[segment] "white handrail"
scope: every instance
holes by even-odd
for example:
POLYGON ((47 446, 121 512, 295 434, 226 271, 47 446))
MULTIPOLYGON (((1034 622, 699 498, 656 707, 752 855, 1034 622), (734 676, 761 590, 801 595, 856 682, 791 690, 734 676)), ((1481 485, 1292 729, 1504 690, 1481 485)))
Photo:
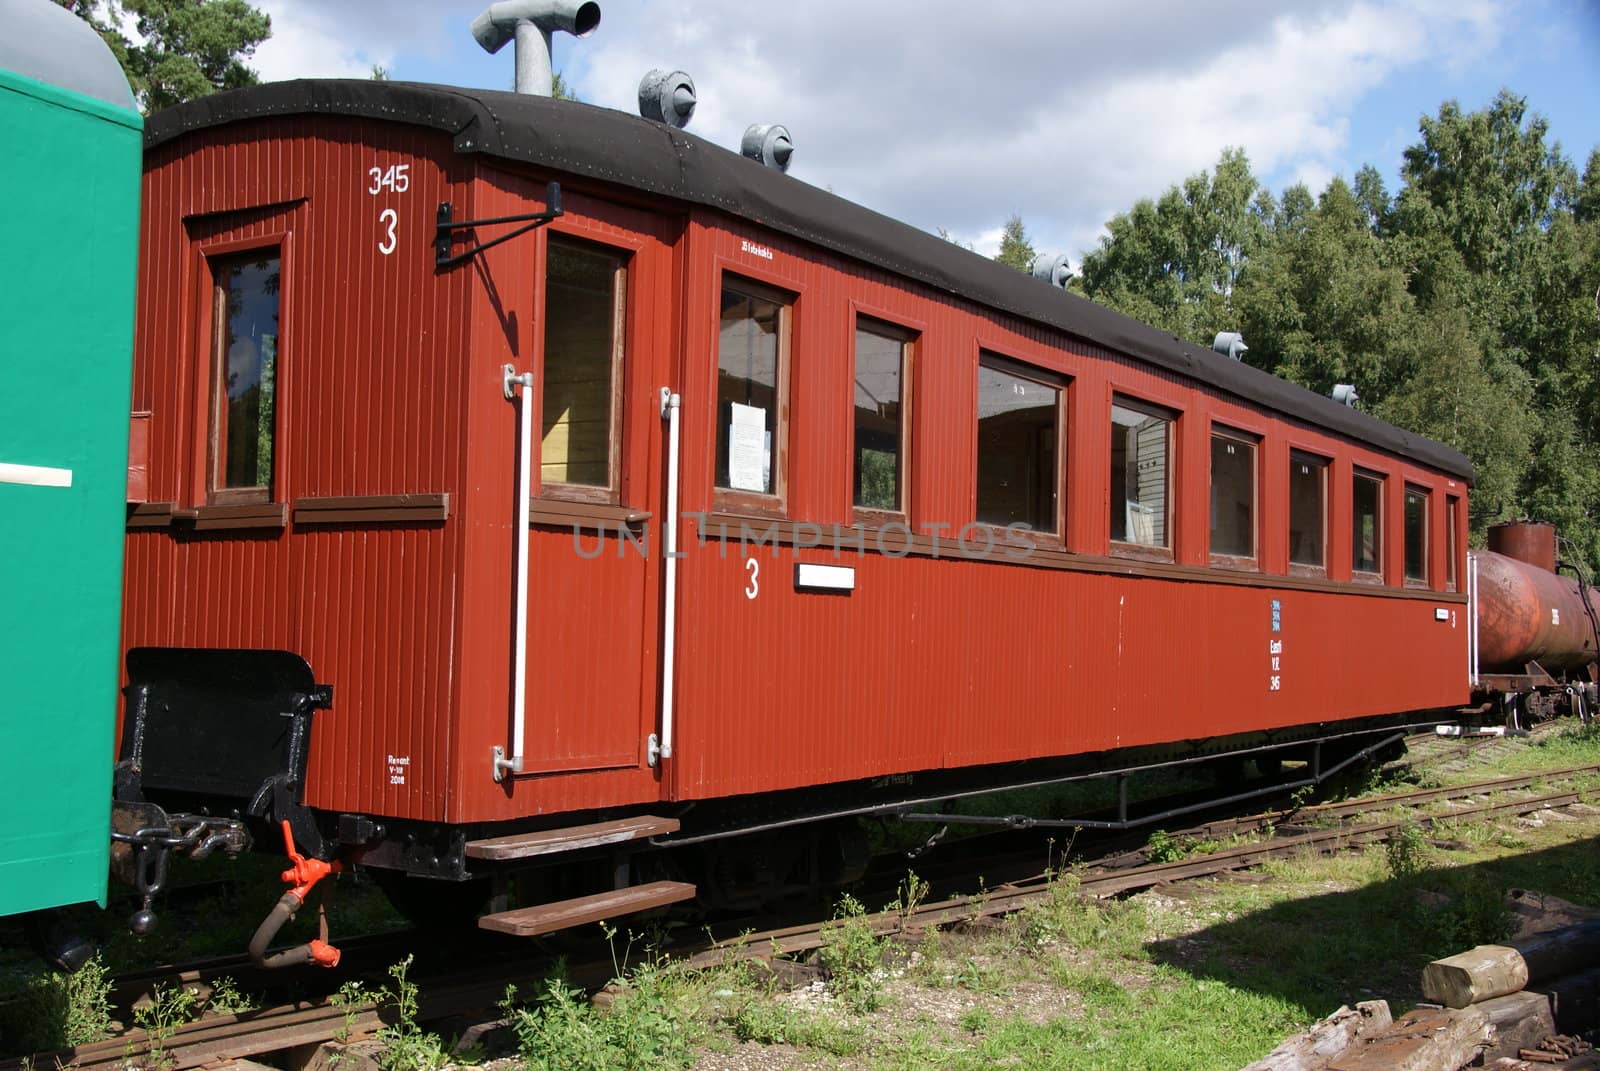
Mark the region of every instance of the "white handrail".
POLYGON ((662 531, 665 569, 663 608, 663 658, 660 735, 650 734, 647 753, 649 765, 656 766, 660 760, 672 758, 673 750, 676 599, 676 575, 678 552, 679 505, 680 396, 664 386, 660 392, 662 417, 668 421, 668 459, 666 508, 662 531))
POLYGON ((1468 593, 1467 622, 1469 684, 1475 688, 1480 682, 1479 628, 1478 615, 1478 560, 1477 555, 1469 553, 1468 558, 1467 583, 1468 593))
POLYGON ((518 429, 516 566, 514 579, 515 603, 511 757, 507 757, 503 748, 496 744, 493 750, 493 778, 498 783, 507 775, 521 773, 524 765, 526 702, 529 531, 531 522, 531 429, 530 392, 534 382, 533 372, 517 373, 511 364, 503 365, 503 394, 508 401, 516 399, 515 387, 519 385, 523 388, 518 406, 518 429))

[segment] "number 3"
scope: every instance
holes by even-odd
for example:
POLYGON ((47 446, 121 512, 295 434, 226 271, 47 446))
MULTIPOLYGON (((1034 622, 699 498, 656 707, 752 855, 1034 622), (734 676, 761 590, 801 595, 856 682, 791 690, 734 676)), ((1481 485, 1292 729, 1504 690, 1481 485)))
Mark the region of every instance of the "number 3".
POLYGON ((396 210, 387 207, 379 215, 380 224, 386 225, 387 231, 385 239, 381 240, 378 245, 379 251, 385 255, 392 254, 397 246, 396 227, 398 218, 396 210))
POLYGON ((744 592, 747 599, 754 600, 759 592, 759 572, 760 564, 758 558, 746 558, 745 565, 750 575, 748 584, 744 592))

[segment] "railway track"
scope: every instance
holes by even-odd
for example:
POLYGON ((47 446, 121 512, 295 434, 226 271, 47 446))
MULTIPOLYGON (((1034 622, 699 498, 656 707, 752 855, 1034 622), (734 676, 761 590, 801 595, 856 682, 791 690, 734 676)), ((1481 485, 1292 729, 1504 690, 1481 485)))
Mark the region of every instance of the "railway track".
MULTIPOLYGON (((1181 836, 1208 840, 1270 832, 1266 839, 1176 860, 1152 863, 1134 851, 1104 857, 1076 875, 1078 894, 1104 898, 1182 881, 1252 868, 1272 859, 1333 852, 1382 841, 1409 824, 1429 828, 1444 820, 1499 820, 1579 803, 1581 790, 1557 785, 1600 772, 1598 764, 1490 779, 1446 788, 1429 788, 1219 820, 1179 832, 1181 836), (1445 801, 1463 804, 1445 815, 1407 813, 1366 821, 1349 821, 1392 811, 1408 811, 1445 801)), ((107 1040, 56 1053, 0 1062, 0 1071, 59 1065, 90 1071, 124 1067, 155 1052, 165 1067, 177 1071, 371 1033, 385 1025, 389 1013, 368 1003, 339 1007, 330 1001, 301 1000, 238 1015, 209 1015, 155 1039, 137 1028, 107 1040)), ((977 895, 961 895, 866 917, 878 935, 906 934, 1011 914, 1052 894, 1052 875, 1043 873, 994 886, 977 895)), ((420 1017, 427 1021, 491 1012, 509 985, 537 985, 551 964, 542 957, 422 977, 420 1017)), ((669 952, 690 967, 710 966, 734 959, 802 955, 824 945, 829 925, 810 922, 683 943, 669 952)), ((139 978, 181 984, 199 981, 236 965, 229 957, 175 971, 142 972, 139 978)), ((576 984, 596 987, 608 980, 615 967, 608 955, 568 966, 568 974, 576 984)), ((118 983, 131 986, 136 976, 124 976, 118 983)))

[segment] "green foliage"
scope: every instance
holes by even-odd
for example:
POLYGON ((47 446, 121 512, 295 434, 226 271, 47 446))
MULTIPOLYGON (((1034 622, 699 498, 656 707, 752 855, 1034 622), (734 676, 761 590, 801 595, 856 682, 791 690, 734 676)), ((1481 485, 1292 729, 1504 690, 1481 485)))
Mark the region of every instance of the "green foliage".
POLYGON ((431 1071, 448 1065, 452 1060, 439 1036, 423 1030, 418 1023, 418 986, 409 980, 408 973, 413 957, 408 955, 405 959, 391 966, 388 971, 395 984, 393 991, 382 987, 372 998, 381 1004, 387 1003, 394 1013, 397 1021, 378 1031, 376 1038, 385 1046, 377 1062, 384 1071, 431 1071))
POLYGON ((133 1017, 136 1025, 146 1033, 148 1050, 147 1064, 158 1071, 173 1066, 174 1060, 166 1050, 166 1044, 179 1027, 199 1017, 198 1000, 195 991, 183 986, 157 986, 150 1003, 134 1009, 133 1017))
POLYGON ((584 997, 583 992, 559 977, 547 980, 545 990, 530 1007, 518 1003, 514 987, 509 987, 502 1007, 517 1036, 524 1065, 529 1071, 614 1071, 646 1067, 688 1067, 693 1061, 690 1026, 678 1010, 664 970, 648 963, 631 972, 622 991, 605 1012, 597 1011, 584 997))
POLYGON ((1590 152, 1581 176, 1524 99, 1503 91, 1486 108, 1468 113, 1452 100, 1421 121, 1418 142, 1406 150, 1400 191, 1391 195, 1375 167, 1363 166, 1350 183, 1336 177, 1318 197, 1296 183, 1275 199, 1259 186, 1242 151, 1225 149, 1217 165, 1111 219, 1099 248, 1086 254, 1077 287, 1089 297, 1203 345, 1220 330, 1241 330, 1250 344, 1250 362, 1323 394, 1338 382, 1355 384, 1365 407, 1386 420, 1459 448, 1476 466, 1470 530, 1480 546, 1487 523, 1512 515, 1554 521, 1591 567, 1600 566, 1600 262, 1600 148, 1590 152))
POLYGON ((1188 856, 1192 850, 1192 838, 1181 836, 1175 837, 1164 830, 1159 829, 1151 834, 1145 848, 1145 854, 1150 863, 1165 863, 1178 861, 1188 856))
POLYGON ((223 976, 212 984, 211 993, 206 1002, 206 1010, 224 1014, 240 1014, 255 1010, 260 1006, 259 1001, 241 992, 232 976, 223 976))
POLYGON ((77 1046, 106 1039, 112 1031, 111 1002, 111 976, 97 954, 75 972, 68 974, 49 972, 34 977, 14 999, 0 1004, 0 1037, 4 1037, 5 1051, 36 1052, 77 1046))
POLYGON ((1037 253, 1027 236, 1025 227, 1019 215, 1013 214, 1004 226, 998 251, 994 260, 1023 272, 1029 272, 1037 253))
POLYGON ((870 1012, 881 1006, 883 1000, 881 970, 885 948, 883 940, 876 936, 863 904, 846 894, 837 905, 833 921, 825 931, 820 956, 821 965, 828 974, 830 992, 854 1012, 870 1012))
POLYGON ((1509 938, 1513 930, 1514 915, 1507 905, 1504 886, 1489 880, 1452 876, 1448 879, 1445 893, 1446 903, 1442 908, 1425 914, 1423 920, 1435 947, 1463 950, 1483 944, 1497 944, 1509 938))
POLYGON ((1412 879, 1426 869, 1426 842, 1421 828, 1414 824, 1406 824, 1395 830, 1384 844, 1384 858, 1390 875, 1397 880, 1412 879))
POLYGON ((730 1020, 734 1036, 739 1040, 764 1044, 784 1044, 816 1050, 836 1056, 847 1057, 859 1054, 866 1048, 866 1036, 861 1027, 852 1023, 838 1022, 826 1017, 782 1006, 770 1000, 756 999, 743 1004, 730 1020))
POLYGON ((55 0, 90 23, 106 41, 124 69, 140 106, 146 114, 218 91, 257 84, 259 76, 244 63, 271 34, 270 17, 243 0, 55 0), (124 16, 131 16, 140 43, 134 43, 121 30, 124 16))

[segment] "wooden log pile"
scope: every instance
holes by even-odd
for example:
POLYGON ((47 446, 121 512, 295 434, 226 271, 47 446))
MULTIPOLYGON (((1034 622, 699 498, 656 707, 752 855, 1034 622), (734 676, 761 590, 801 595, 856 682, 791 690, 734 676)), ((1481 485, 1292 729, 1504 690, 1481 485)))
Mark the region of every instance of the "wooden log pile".
POLYGON ((1243 1071, 1457 1071, 1468 1066, 1514 1071, 1600 1071, 1600 1054, 1578 1036, 1600 1027, 1600 931, 1600 920, 1588 920, 1525 936, 1502 945, 1483 946, 1428 964, 1423 973, 1423 995, 1430 1002, 1394 1019, 1385 1001, 1375 1001, 1341 1009, 1243 1071))

